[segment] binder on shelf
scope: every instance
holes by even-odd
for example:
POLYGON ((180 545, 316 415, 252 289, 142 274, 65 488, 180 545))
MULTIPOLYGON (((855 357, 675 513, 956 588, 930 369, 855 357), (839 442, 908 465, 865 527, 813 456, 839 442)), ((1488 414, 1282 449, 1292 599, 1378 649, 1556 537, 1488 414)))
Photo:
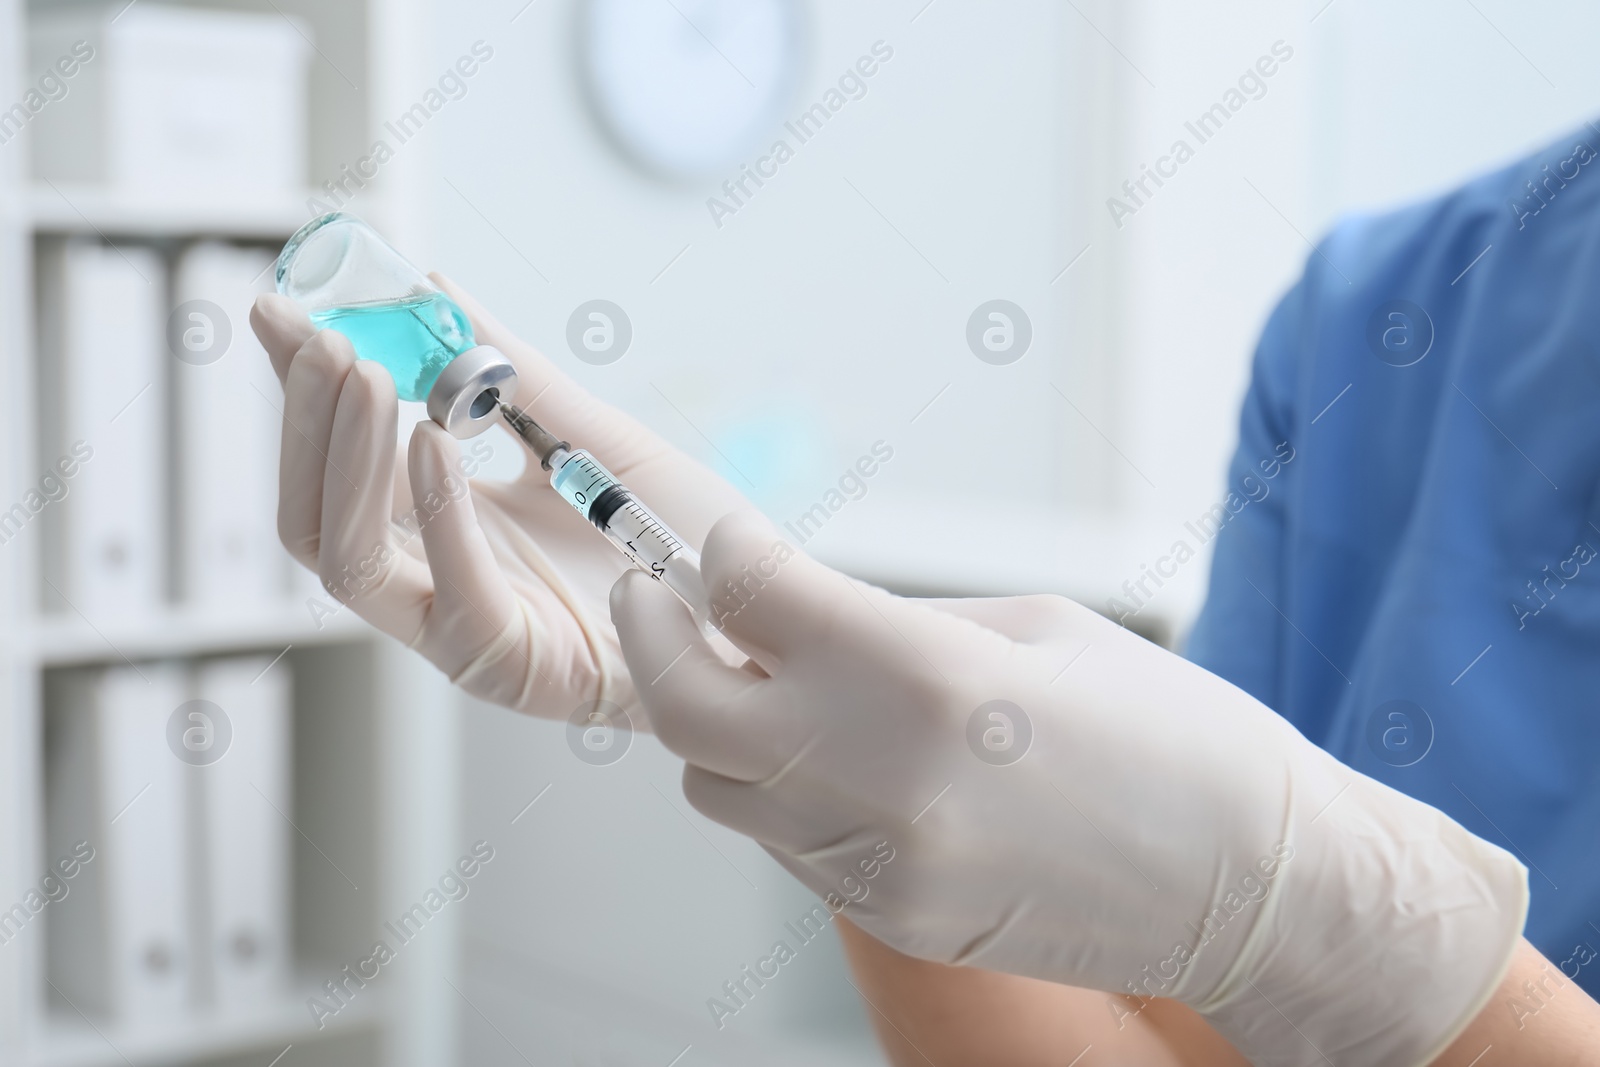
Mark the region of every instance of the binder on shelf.
POLYGON ((50 103, 50 112, 30 126, 34 176, 138 193, 210 197, 296 192, 306 179, 309 25, 280 11, 244 12, 155 3, 119 4, 56 4, 29 14, 29 70, 61 72, 68 90, 50 103))
POLYGON ((110 619, 146 616, 165 600, 165 368, 163 358, 165 267, 152 249, 73 238, 46 241, 41 244, 38 274, 42 464, 54 478, 55 493, 29 521, 40 521, 44 531, 42 600, 50 612, 82 614, 93 626, 110 619))
POLYGON ((174 283, 176 321, 171 328, 178 354, 171 362, 176 411, 174 449, 177 549, 173 562, 179 600, 187 605, 281 607, 288 595, 290 559, 276 536, 277 471, 281 431, 282 391, 265 353, 249 326, 248 315, 256 294, 271 290, 268 252, 216 242, 203 242, 188 247, 177 260, 174 283))
POLYGON ((70 883, 70 891, 46 911, 47 974, 56 991, 78 1012, 137 1028, 153 1028, 185 1017, 192 994, 188 917, 185 767, 168 745, 169 718, 185 698, 185 673, 174 665, 146 664, 116 668, 54 672, 47 676, 47 847, 52 858, 71 854, 78 842, 87 842, 95 854, 70 883))
POLYGON ((202 917, 205 951, 201 965, 212 1002, 220 1013, 239 1015, 279 1002, 289 989, 292 784, 291 759, 292 688, 289 662, 268 657, 248 657, 203 662, 195 668, 192 693, 222 710, 231 733, 226 752, 216 762, 195 768, 192 782, 200 787, 192 792, 200 835, 202 917))

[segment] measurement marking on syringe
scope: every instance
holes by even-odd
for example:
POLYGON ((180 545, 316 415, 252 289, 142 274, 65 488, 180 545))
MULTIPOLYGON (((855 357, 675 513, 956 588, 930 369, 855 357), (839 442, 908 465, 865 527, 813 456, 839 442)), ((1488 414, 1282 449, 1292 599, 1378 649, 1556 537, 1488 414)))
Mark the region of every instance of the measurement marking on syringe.
POLYGON ((675 538, 671 537, 670 534, 666 533, 664 527, 646 527, 644 533, 650 533, 657 529, 664 531, 659 535, 659 539, 664 543, 677 543, 675 538))
POLYGON ((704 628, 706 607, 697 554, 592 456, 556 439, 520 410, 503 404, 501 408, 513 430, 533 451, 550 475, 551 485, 636 565, 656 580, 663 582, 692 609, 704 628))

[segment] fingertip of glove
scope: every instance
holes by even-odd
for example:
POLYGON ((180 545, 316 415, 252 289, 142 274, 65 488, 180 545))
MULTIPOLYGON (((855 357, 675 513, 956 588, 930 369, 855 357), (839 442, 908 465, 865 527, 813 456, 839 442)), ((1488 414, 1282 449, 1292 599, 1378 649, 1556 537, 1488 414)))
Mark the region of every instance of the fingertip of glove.
POLYGON ((778 536, 778 531, 764 514, 752 508, 740 508, 721 517, 713 525, 707 535, 703 555, 738 556, 755 548, 765 550, 773 537, 778 536))
POLYGON ((729 513, 716 521, 708 532, 702 554, 702 567, 708 588, 721 588, 725 581, 738 579, 743 568, 754 565, 765 556, 770 555, 778 542, 788 542, 764 514, 754 509, 744 508, 729 513))
POLYGON ((411 438, 411 450, 415 453, 424 448, 447 448, 454 439, 448 432, 430 419, 417 421, 414 427, 411 438))
POLYGON ((272 293, 259 295, 250 309, 248 318, 252 330, 266 352, 280 381, 285 380, 294 355, 314 330, 305 313, 291 300, 279 294, 272 293))
POLYGON ((356 360, 351 369, 345 388, 358 390, 361 399, 377 405, 394 404, 397 400, 396 390, 390 374, 382 365, 369 360, 356 360))
POLYGON ((302 328, 309 322, 304 313, 294 301, 278 293, 265 293, 257 296, 252 305, 249 317, 250 324, 260 338, 266 332, 282 333, 288 328, 302 328))
POLYGON ((608 601, 611 619, 614 625, 621 625, 640 592, 640 584, 656 584, 638 569, 630 568, 621 575, 611 588, 608 601))
POLYGON ((414 475, 424 485, 435 485, 454 471, 459 455, 459 446, 455 438, 431 420, 421 420, 413 427, 408 450, 408 463, 414 475))
POLYGON ((316 372, 325 372, 336 378, 342 378, 346 370, 357 361, 353 346, 343 334, 335 330, 323 329, 313 332, 294 357, 294 365, 316 372))

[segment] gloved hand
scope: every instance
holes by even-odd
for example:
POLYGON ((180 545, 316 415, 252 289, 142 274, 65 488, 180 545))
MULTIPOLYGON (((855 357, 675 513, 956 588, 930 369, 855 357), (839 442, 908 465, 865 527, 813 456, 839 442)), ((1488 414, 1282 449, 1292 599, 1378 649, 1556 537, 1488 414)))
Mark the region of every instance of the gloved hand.
MULTIPOLYGON (((466 483, 458 441, 428 421, 411 434, 407 478, 397 462, 396 388, 384 367, 356 359, 348 340, 334 331, 317 332, 295 303, 278 295, 258 298, 250 320, 285 387, 279 511, 279 535, 296 559, 319 574, 326 589, 359 616, 422 653, 464 689, 487 701, 539 716, 564 718, 585 701, 604 698, 627 709, 635 700, 605 609, 605 596, 627 562, 550 488, 536 460, 515 483, 466 483)), ((496 346, 515 363, 520 379, 516 401, 552 431, 589 450, 661 513, 680 535, 697 545, 715 518, 743 501, 727 483, 629 417, 595 399, 533 348, 515 338, 460 289, 436 275, 437 283, 467 312, 479 343, 496 346)), ((502 438, 496 448, 523 448, 502 438)))
POLYGON ((1049 596, 963 601, 909 601, 848 579, 794 552, 765 521, 745 513, 719 521, 706 540, 702 569, 725 633, 766 670, 729 668, 711 652, 678 601, 642 575, 623 574, 611 597, 622 648, 658 737, 685 760, 684 795, 704 815, 760 841, 785 868, 872 935, 905 954, 1108 991, 1113 1015, 1135 1015, 1152 996, 1177 998, 1195 1009, 1257 1065, 1418 1066, 1440 1053, 1490 997, 1518 945, 1528 899, 1524 867, 1435 810, 1343 766, 1246 693, 1067 600, 1049 596))

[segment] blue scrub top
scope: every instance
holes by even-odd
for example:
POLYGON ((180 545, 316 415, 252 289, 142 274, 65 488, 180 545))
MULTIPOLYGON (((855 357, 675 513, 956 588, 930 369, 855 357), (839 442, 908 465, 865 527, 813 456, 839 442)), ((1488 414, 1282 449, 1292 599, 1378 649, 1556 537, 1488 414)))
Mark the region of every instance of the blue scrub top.
POLYGON ((1532 156, 1437 200, 1392 213, 1344 219, 1309 257, 1302 277, 1271 315, 1256 352, 1228 486, 1238 499, 1266 496, 1237 509, 1216 536, 1210 593, 1187 650, 1191 659, 1252 693, 1349 766, 1444 810, 1474 833, 1511 851, 1528 866, 1532 898, 1527 937, 1593 995, 1600 991, 1600 528, 1600 126, 1591 124, 1532 156), (1283 441, 1295 457, 1263 479, 1283 441))

